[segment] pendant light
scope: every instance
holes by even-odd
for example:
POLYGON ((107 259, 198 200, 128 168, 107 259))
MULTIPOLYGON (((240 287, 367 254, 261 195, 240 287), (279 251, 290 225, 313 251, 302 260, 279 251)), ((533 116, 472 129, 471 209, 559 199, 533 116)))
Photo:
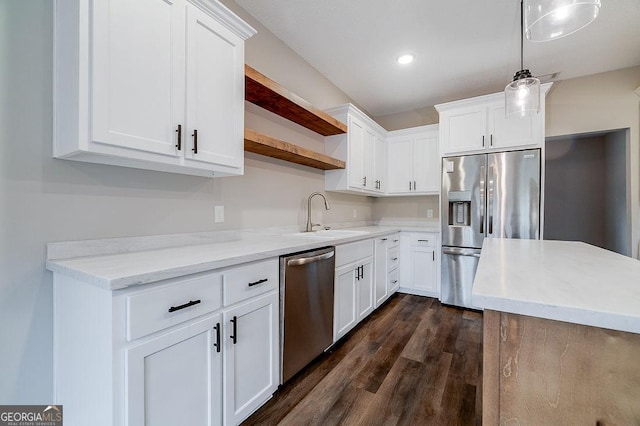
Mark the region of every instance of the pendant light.
POLYGON ((601 0, 532 0, 527 2, 525 13, 525 35, 528 40, 533 41, 547 41, 556 39, 573 33, 587 25, 597 18, 601 5, 601 0))
POLYGON ((521 55, 521 67, 520 71, 516 72, 511 83, 505 87, 505 115, 507 118, 518 117, 524 117, 528 115, 535 114, 539 111, 540 94, 540 80, 532 76, 528 69, 524 69, 523 62, 523 36, 524 32, 523 19, 523 0, 521 0, 520 9, 520 35, 521 47, 520 51, 521 55))

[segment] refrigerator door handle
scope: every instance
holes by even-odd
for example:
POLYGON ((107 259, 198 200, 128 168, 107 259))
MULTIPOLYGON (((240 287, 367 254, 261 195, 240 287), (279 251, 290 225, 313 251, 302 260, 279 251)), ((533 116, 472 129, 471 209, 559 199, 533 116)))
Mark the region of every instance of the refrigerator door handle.
POLYGON ((480 182, 480 203, 479 201, 480 209, 480 234, 484 234, 485 210, 485 166, 481 166, 480 169, 479 184, 480 182))
POLYGON ((488 184, 488 204, 487 208, 488 220, 488 235, 493 235, 493 222, 494 204, 493 200, 494 196, 494 184, 495 186, 494 178, 495 174, 493 165, 489 167, 488 184))
POLYGON ((473 249, 455 248, 447 247, 442 250, 443 254, 455 255, 464 256, 476 257, 480 258, 481 250, 479 249, 473 249))

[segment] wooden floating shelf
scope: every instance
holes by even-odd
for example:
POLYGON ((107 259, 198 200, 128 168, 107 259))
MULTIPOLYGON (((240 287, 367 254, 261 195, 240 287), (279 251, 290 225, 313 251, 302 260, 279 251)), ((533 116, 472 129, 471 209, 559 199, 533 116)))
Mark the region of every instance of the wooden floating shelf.
POLYGON ((245 129, 244 142, 245 151, 251 152, 319 169, 324 170, 345 169, 345 162, 311 150, 280 140, 265 135, 249 129, 245 129))
POLYGON ((328 136, 346 133, 348 129, 346 125, 328 114, 314 107, 306 101, 249 66, 245 64, 245 99, 248 101, 324 136, 328 136))

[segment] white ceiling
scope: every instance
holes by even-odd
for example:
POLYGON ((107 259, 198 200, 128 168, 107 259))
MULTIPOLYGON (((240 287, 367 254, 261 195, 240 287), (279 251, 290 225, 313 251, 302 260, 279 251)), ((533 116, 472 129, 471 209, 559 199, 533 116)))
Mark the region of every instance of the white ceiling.
MULTIPOLYGON (((514 0, 235 0, 248 12, 373 116, 381 116, 477 95, 501 91, 520 67, 520 1, 514 0), (396 63, 396 57, 403 52, 412 52, 416 58, 413 64, 403 67, 396 63)), ((640 65, 640 0, 603 0, 599 16, 593 23, 574 34, 551 42, 537 43, 524 41, 524 66, 537 76, 559 72, 559 80, 640 65)))

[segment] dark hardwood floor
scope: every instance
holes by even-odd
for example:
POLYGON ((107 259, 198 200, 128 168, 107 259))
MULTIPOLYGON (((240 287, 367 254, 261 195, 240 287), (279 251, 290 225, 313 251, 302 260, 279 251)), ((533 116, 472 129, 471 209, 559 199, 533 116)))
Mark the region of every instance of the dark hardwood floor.
POLYGON ((335 345, 277 391, 272 399, 243 423, 245 425, 481 425, 481 411, 482 313, 444 306, 436 299, 397 293, 385 304, 335 345))

